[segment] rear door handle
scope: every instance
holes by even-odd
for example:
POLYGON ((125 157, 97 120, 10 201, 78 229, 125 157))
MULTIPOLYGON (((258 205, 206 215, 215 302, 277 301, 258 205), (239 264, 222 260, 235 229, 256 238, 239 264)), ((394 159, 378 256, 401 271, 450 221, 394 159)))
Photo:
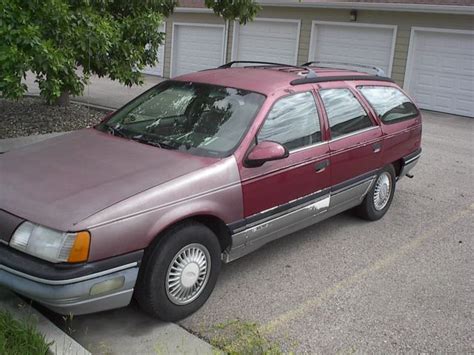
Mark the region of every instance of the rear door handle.
POLYGON ((329 159, 326 159, 316 163, 314 167, 317 174, 318 173, 323 172, 329 165, 329 159))
POLYGON ((381 143, 374 143, 373 145, 372 143, 373 152, 376 153, 380 152, 381 150, 381 143))

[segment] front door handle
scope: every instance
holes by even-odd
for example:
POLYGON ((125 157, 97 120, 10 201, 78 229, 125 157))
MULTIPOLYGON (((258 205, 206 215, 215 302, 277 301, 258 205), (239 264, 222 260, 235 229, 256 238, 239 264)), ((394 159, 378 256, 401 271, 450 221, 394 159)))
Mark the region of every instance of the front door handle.
POLYGON ((317 174, 318 173, 323 172, 329 165, 329 159, 325 159, 325 160, 320 161, 316 163, 314 167, 317 174))
POLYGON ((381 143, 374 143, 373 145, 372 143, 372 148, 374 153, 377 153, 381 151, 381 143))

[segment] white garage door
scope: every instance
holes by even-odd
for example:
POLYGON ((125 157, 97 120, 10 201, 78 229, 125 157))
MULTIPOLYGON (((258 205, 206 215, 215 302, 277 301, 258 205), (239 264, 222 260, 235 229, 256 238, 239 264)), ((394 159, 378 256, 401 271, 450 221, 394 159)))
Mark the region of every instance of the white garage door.
POLYGON ((437 111, 467 116, 474 117, 474 31, 454 31, 417 28, 413 28, 410 42, 410 46, 405 77, 405 89, 409 92, 420 107, 437 111))
MULTIPOLYGON (((146 74, 161 76, 163 76, 163 72, 164 52, 164 44, 160 47, 159 47, 157 56, 158 58, 158 63, 154 66, 147 66, 142 72, 146 74)), ((161 32, 165 32, 165 24, 162 24, 159 29, 158 31, 161 32)))
POLYGON ((244 25, 235 24, 233 35, 232 60, 250 60, 276 62, 297 65, 297 56, 300 22, 299 20, 261 19, 261 18, 244 25))
POLYGON ((173 44, 171 64, 171 77, 219 66, 224 63, 224 47, 225 43, 224 30, 224 25, 197 24, 179 23, 173 23, 173 44))
POLYGON ((384 70, 387 75, 391 75, 391 71, 396 33, 396 26, 364 24, 357 24, 314 21, 311 35, 309 60, 345 62, 376 66, 384 70))

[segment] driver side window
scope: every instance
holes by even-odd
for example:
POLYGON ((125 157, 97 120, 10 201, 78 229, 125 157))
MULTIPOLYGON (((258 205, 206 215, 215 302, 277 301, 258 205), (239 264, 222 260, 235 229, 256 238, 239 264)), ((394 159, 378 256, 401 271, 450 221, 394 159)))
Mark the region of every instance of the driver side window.
POLYGON ((289 151, 314 144, 321 141, 321 132, 319 118, 314 98, 311 92, 304 92, 285 97, 275 103, 267 117, 257 137, 258 142, 267 140, 277 142, 287 147, 289 151))

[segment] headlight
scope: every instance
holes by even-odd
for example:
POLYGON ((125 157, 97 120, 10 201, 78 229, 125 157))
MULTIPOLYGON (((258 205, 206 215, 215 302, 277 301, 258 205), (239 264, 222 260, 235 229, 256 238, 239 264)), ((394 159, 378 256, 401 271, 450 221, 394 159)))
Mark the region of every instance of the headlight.
POLYGON ((90 242, 90 236, 89 232, 66 233, 58 231, 39 225, 29 222, 23 222, 17 229, 11 239, 10 246, 21 251, 37 257, 54 263, 65 262, 75 263, 87 261, 89 252, 90 242))

